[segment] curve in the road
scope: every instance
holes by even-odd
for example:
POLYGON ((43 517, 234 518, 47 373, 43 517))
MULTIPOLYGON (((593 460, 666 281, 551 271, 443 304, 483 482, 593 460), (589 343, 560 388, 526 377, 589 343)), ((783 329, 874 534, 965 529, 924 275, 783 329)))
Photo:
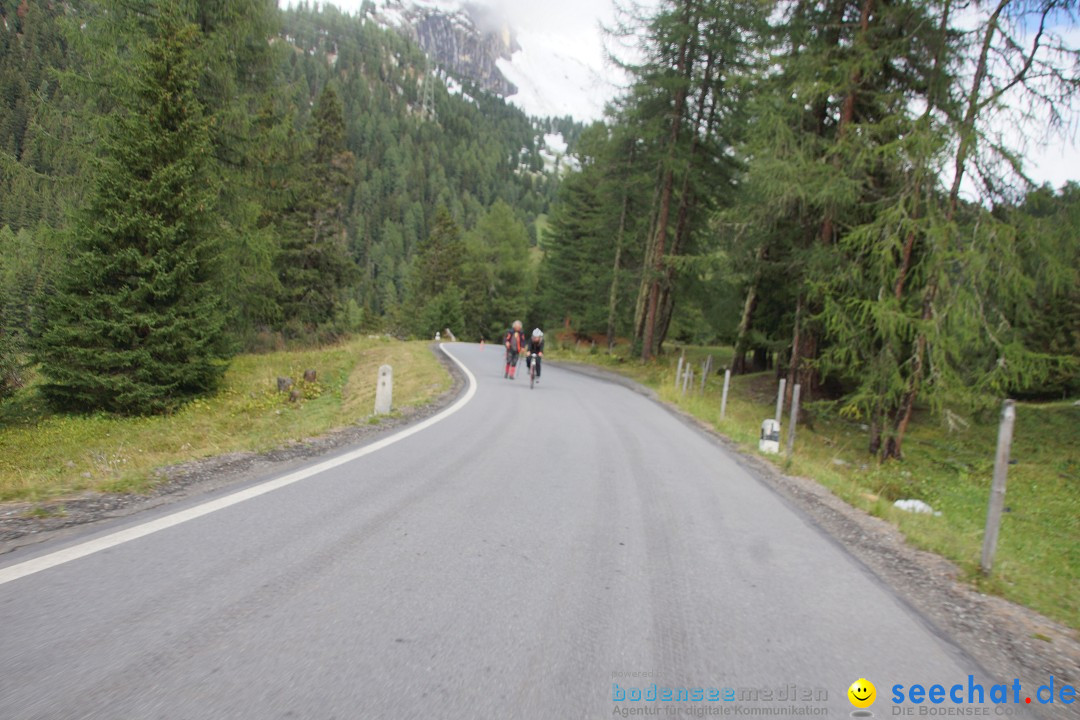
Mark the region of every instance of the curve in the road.
POLYGON ((425 420, 368 445, 278 478, 266 481, 222 497, 127 528, 0 569, 0 585, 85 557, 210 514, 296 483, 378 451, 418 433, 450 417, 462 409, 475 395, 477 386, 476 379, 468 368, 450 352, 445 344, 440 346, 443 351, 464 373, 468 381, 466 392, 448 408, 425 420))

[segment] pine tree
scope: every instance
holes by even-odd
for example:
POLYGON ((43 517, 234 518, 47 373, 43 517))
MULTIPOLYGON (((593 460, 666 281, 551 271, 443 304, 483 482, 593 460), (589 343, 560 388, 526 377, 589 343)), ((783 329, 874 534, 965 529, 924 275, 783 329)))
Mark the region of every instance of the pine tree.
POLYGON ((515 319, 525 320, 528 298, 535 281, 530 264, 527 230, 506 203, 498 201, 486 213, 466 238, 467 255, 463 290, 465 295, 466 337, 495 338, 515 319))
POLYGON ((634 148, 638 139, 621 128, 613 129, 598 123, 586 129, 578 140, 576 156, 580 170, 567 176, 561 184, 542 246, 544 253, 538 276, 538 313, 548 325, 570 322, 579 332, 607 334, 610 346, 618 329, 626 329, 632 321, 625 298, 632 296, 634 275, 626 270, 636 262, 635 246, 643 232, 639 218, 647 209, 649 177, 638 163, 634 148))
POLYGON ((216 189, 206 169, 210 146, 210 121, 196 95, 199 67, 197 62, 198 28, 187 22, 172 2, 156 5, 149 36, 139 41, 127 74, 112 78, 119 107, 113 114, 88 205, 76 220, 74 252, 48 308, 48 321, 36 351, 45 380, 41 392, 56 407, 84 411, 105 410, 129 415, 168 411, 191 396, 214 390, 224 372, 227 353, 222 308, 212 280, 217 251, 211 214, 216 189))
POLYGON ((442 206, 438 209, 431 234, 427 241, 422 243, 413 261, 409 284, 409 299, 405 307, 407 315, 405 322, 417 336, 425 337, 449 327, 455 332, 463 332, 465 328, 463 286, 466 249, 460 228, 446 207, 442 206))
POLYGON ((292 200, 281 231, 282 249, 277 258, 280 279, 284 290, 282 304, 286 318, 311 327, 330 322, 343 305, 346 289, 356 278, 356 265, 348 250, 345 219, 348 202, 347 192, 353 183, 355 156, 345 146, 345 125, 342 104, 333 86, 327 86, 320 95, 310 127, 310 143, 301 175, 292 189, 292 200))
POLYGON ((733 151, 744 125, 744 85, 756 68, 759 39, 764 31, 768 8, 761 3, 742 0, 669 0, 647 24, 647 61, 633 70, 636 79, 626 109, 627 120, 640 128, 640 135, 656 163, 653 208, 635 314, 635 341, 646 361, 656 353, 666 336, 674 312, 681 267, 690 267, 696 263, 680 261, 679 256, 702 252, 697 245, 707 220, 715 208, 728 202, 722 191, 730 185, 740 166, 733 151))
POLYGON ((0 400, 9 395, 21 384, 20 372, 19 345, 16 334, 16 323, 12 316, 16 305, 12 290, 14 285, 11 277, 13 273, 9 265, 15 251, 16 236, 7 225, 0 226, 0 400))

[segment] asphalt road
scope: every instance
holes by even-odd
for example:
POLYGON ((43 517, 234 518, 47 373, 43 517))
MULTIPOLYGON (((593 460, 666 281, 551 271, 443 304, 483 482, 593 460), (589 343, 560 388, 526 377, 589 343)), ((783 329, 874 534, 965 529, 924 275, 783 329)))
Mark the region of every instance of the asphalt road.
POLYGON ((5 720, 87 718, 103 719, 603 718, 644 703, 615 702, 615 687, 785 688, 818 693, 815 702, 750 701, 653 704, 662 714, 679 707, 700 713, 743 705, 763 714, 788 704, 824 709, 831 718, 850 715, 846 689, 858 677, 870 678, 878 687, 877 717, 887 716, 891 684, 964 682, 975 667, 825 534, 736 463, 719 445, 648 399, 619 385, 550 366, 534 392, 525 379, 503 380, 498 348, 454 344, 451 350, 476 376, 476 394, 454 414, 398 442, 318 474, 140 537, 142 524, 186 509, 190 502, 0 560, 0 717, 5 720), (66 548, 77 558, 18 578, 13 566, 66 548), (82 542, 132 527, 134 539, 93 553, 82 542))

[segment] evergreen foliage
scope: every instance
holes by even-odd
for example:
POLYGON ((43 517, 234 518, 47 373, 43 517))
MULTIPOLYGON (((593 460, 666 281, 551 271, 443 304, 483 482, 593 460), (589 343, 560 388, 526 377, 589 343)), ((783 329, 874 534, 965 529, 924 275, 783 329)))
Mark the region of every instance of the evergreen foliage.
POLYGON ((154 9, 151 36, 139 42, 128 74, 111 78, 121 103, 110 118, 110 128, 87 207, 75 224, 75 247, 56 292, 49 300, 44 332, 38 343, 37 356, 46 380, 42 390, 48 400, 60 408, 138 414, 168 410, 188 397, 213 390, 223 371, 226 353, 225 318, 212 280, 217 254, 211 210, 216 190, 207 168, 211 146, 209 121, 195 92, 198 85, 198 30, 169 2, 154 9))

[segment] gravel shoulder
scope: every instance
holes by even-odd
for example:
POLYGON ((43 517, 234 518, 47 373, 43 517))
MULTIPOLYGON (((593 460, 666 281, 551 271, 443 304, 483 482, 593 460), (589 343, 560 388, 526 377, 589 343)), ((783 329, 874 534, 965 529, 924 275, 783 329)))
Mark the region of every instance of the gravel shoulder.
POLYGON ((264 453, 246 452, 232 453, 164 467, 157 472, 161 479, 148 493, 86 493, 41 503, 11 503, 0 505, 0 556, 24 547, 81 532, 90 527, 221 489, 237 486, 276 474, 281 474, 302 466, 312 459, 332 452, 366 444, 437 413, 455 401, 466 387, 466 380, 460 369, 435 345, 431 348, 452 378, 451 387, 426 405, 402 410, 371 425, 366 419, 323 435, 288 444, 264 453))
MULTIPOLYGON (((1053 676, 1058 684, 1080 685, 1080 639, 1078 633, 1026 607, 981 592, 962 580, 958 566, 940 556, 911 547, 895 526, 846 503, 812 478, 787 475, 762 457, 745 453, 734 442, 697 418, 660 400, 654 391, 618 373, 580 363, 558 362, 559 367, 618 384, 648 397, 725 448, 750 473, 774 491, 849 552, 937 632, 970 655, 988 673, 1006 683, 1018 677, 1025 688, 1034 690, 1053 676)), ((1057 705, 1040 707, 1038 718, 1076 718, 1076 706, 1057 705)))

